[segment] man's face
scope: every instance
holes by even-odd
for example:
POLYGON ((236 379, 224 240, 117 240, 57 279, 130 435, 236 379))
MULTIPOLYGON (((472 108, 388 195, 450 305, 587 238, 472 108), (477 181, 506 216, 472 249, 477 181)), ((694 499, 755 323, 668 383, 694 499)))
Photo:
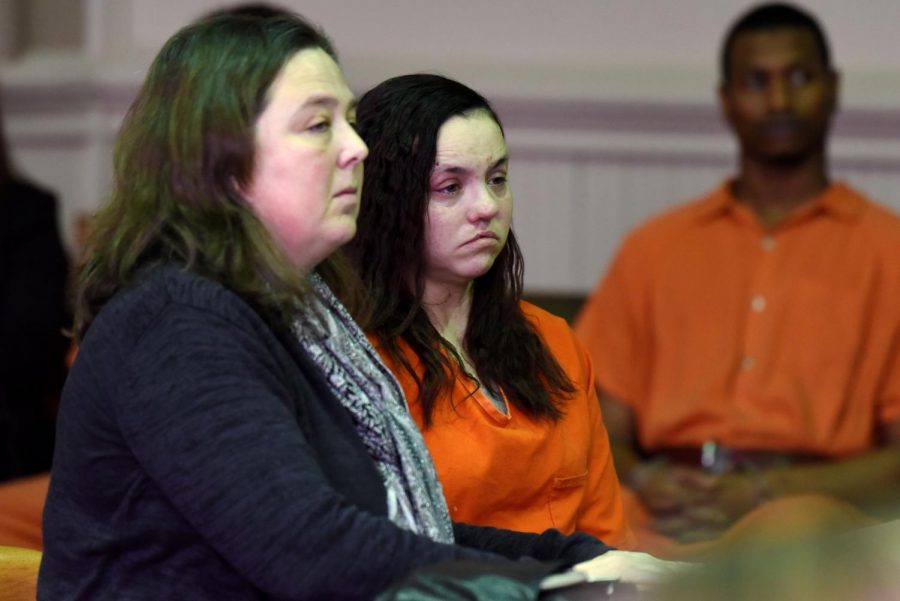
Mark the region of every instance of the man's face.
POLYGON ((812 33, 804 28, 786 27, 777 29, 746 32, 735 38, 728 60, 728 80, 720 86, 720 100, 725 117, 738 138, 744 159, 778 164, 796 163, 823 151, 831 119, 837 104, 838 76, 825 66, 812 33))

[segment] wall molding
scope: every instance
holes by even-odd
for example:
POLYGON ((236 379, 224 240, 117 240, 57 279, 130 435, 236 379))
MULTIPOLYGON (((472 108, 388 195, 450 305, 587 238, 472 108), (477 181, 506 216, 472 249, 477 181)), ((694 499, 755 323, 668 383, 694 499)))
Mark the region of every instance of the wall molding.
MULTIPOLYGON (((505 94, 493 100, 503 120, 512 157, 512 179, 516 202, 515 226, 526 257, 526 287, 533 292, 583 294, 591 289, 626 232, 652 214, 703 192, 732 172, 735 159, 734 140, 721 120, 715 102, 634 100, 611 98, 560 100, 505 94)), ((81 214, 94 210, 110 190, 113 142, 121 120, 139 89, 139 82, 126 77, 75 76, 59 81, 10 79, 2 89, 6 134, 17 163, 38 181, 57 191, 61 201, 60 222, 68 240, 73 240, 72 225, 81 214)), ((900 110, 845 107, 837 117, 830 150, 833 173, 900 211, 900 110)))
MULTIPOLYGON (((726 131, 714 98, 707 103, 693 101, 644 99, 599 97, 594 100, 587 99, 555 100, 529 95, 527 91, 520 96, 513 96, 508 93, 490 98, 502 116, 505 124, 532 128, 564 130, 601 129, 607 131, 634 132, 714 134, 726 131)), ((6 76, 2 93, 5 113, 21 115, 74 112, 94 108, 125 111, 139 89, 140 81, 121 81, 95 80, 89 77, 61 82, 20 82, 6 76)), ((848 106, 839 111, 835 124, 835 134, 856 137, 883 138, 900 138, 900 107, 895 109, 848 106)))

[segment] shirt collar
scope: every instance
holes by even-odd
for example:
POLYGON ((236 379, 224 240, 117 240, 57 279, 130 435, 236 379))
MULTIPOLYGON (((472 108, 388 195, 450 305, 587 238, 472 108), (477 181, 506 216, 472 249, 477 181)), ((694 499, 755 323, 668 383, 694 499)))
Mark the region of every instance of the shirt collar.
MULTIPOLYGON (((841 220, 850 221, 856 219, 862 212, 864 208, 864 202, 861 196, 842 181, 834 181, 818 197, 798 208, 794 217, 816 213, 822 213, 841 220)), ((729 179, 720 184, 698 207, 697 216, 698 220, 712 219, 736 210, 741 210, 742 206, 732 193, 734 179, 729 179)))

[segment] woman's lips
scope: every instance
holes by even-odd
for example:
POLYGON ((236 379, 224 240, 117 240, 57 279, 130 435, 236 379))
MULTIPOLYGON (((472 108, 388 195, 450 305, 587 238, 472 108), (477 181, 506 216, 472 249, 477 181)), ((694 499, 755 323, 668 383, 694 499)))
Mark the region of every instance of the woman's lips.
POLYGON ((490 240, 499 241, 499 236, 491 231, 484 231, 477 234, 464 243, 463 246, 471 244, 485 239, 490 240))
POLYGON ((348 186, 343 188, 334 194, 335 197, 339 196, 348 195, 354 195, 354 197, 359 189, 355 186, 348 186))

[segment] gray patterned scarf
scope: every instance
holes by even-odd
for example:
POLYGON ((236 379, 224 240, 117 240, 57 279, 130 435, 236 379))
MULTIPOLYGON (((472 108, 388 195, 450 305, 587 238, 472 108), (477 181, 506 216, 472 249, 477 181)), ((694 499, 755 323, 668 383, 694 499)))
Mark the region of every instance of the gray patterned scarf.
POLYGON ((388 518, 399 526, 442 543, 453 543, 453 532, 448 510, 432 461, 421 434, 409 414, 404 395, 398 383, 356 323, 320 277, 313 273, 311 280, 315 293, 314 306, 294 319, 293 330, 304 350, 323 372, 331 390, 351 415, 357 432, 381 474, 387 493, 388 518))

